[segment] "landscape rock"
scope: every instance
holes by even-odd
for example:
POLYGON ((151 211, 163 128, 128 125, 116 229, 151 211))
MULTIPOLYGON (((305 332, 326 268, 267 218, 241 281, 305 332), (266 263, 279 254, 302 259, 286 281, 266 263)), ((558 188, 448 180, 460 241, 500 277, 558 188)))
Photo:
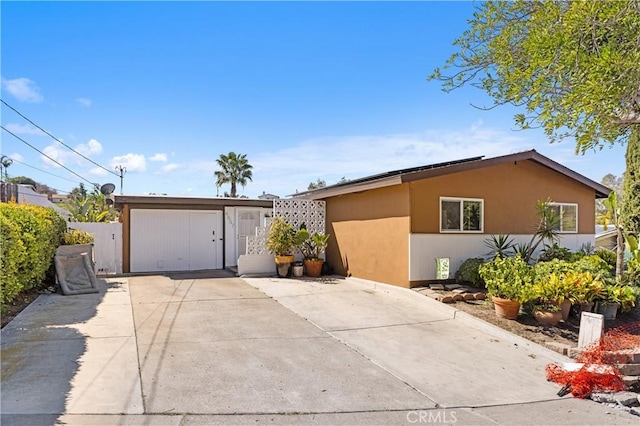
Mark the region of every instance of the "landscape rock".
POLYGON ((459 294, 454 294, 454 295, 450 297, 452 297, 454 302, 461 301, 465 300, 465 296, 464 298, 463 295, 459 294))
POLYGON ((485 300, 486 298, 486 294, 481 292, 476 292, 478 293, 474 293, 474 296, 475 300, 485 300))
POLYGON ((444 285, 440 284, 431 284, 429 285, 430 289, 435 290, 445 290, 445 289, 444 285))
POLYGON ((475 295, 470 293, 466 293, 465 295, 464 293, 464 300, 476 300, 475 295))
POLYGON ((445 287, 446 290, 454 290, 462 288, 463 286, 459 284, 446 284, 445 287))
POLYGON ((640 404, 639 399, 638 401, 639 394, 632 392, 622 391, 624 392, 615 392, 611 393, 607 392, 599 392, 590 394, 593 401, 604 403, 614 403, 623 405, 629 407, 639 406, 640 404))
POLYGON ((543 344, 547 348, 566 356, 571 348, 569 345, 556 342, 552 341, 548 341, 543 344))

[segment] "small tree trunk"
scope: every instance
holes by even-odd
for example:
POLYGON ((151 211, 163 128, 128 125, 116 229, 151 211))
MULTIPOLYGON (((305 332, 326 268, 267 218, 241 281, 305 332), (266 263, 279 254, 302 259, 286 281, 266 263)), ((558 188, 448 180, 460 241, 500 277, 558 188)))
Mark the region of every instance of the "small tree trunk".
POLYGON ((236 183, 235 181, 231 181, 231 189, 230 196, 233 198, 237 197, 237 192, 236 183))
POLYGON ((617 230, 616 254, 617 252, 616 265, 616 279, 618 282, 621 281, 624 264, 624 240, 622 230, 619 226, 615 229, 617 230))

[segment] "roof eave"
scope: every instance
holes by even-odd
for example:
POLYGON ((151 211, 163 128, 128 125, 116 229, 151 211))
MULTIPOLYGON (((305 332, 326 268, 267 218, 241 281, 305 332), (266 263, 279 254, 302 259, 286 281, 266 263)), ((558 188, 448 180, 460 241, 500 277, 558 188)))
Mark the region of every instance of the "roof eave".
POLYGON ((294 195, 295 198, 302 198, 312 200, 320 200, 335 196, 361 192, 368 190, 375 189, 402 184, 402 179, 400 175, 380 179, 353 184, 348 184, 344 186, 335 186, 318 189, 294 195))

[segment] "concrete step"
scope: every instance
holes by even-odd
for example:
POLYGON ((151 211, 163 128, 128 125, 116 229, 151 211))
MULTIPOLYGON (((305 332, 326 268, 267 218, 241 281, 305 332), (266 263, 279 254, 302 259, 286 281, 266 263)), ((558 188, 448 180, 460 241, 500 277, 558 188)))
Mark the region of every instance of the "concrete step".
POLYGON ((616 367, 620 373, 621 374, 625 376, 640 376, 640 364, 617 364, 616 367))

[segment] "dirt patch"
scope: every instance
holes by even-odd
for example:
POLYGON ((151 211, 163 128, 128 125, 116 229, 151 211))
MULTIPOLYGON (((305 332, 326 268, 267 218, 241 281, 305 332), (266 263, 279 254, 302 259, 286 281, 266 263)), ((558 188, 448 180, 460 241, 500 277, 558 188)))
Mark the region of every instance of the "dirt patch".
MULTIPOLYGON (((541 326, 532 315, 520 314, 517 320, 509 320, 497 317, 492 302, 488 300, 475 300, 473 301, 458 301, 449 305, 512 333, 539 344, 547 342, 555 342, 573 347, 577 347, 579 332, 579 313, 573 308, 567 321, 562 321, 556 326, 541 326)), ((605 321, 605 329, 607 330, 640 320, 640 312, 637 308, 627 313, 618 313, 616 320, 605 321)), ((453 293, 446 291, 436 291, 439 296, 453 295, 453 293)))
POLYGON ((34 289, 26 290, 22 292, 11 302, 5 306, 1 314, 1 327, 4 328, 6 324, 13 320, 18 314, 28 306, 40 295, 43 290, 38 288, 34 289))

